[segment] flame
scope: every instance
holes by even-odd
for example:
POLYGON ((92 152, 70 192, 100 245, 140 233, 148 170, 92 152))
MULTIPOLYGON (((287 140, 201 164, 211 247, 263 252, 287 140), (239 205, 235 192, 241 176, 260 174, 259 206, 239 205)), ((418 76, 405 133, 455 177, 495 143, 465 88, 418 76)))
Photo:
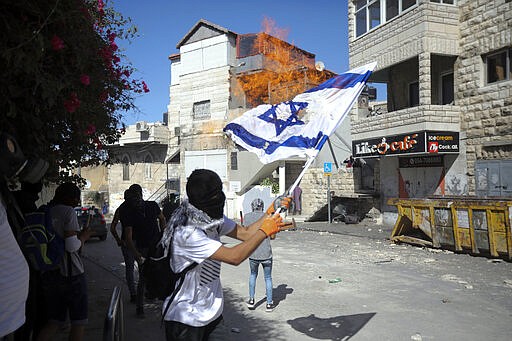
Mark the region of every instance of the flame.
POLYGON ((278 28, 273 19, 265 17, 262 22, 262 32, 255 34, 241 35, 241 39, 245 42, 253 41, 249 54, 237 56, 241 58, 262 55, 261 69, 255 72, 243 74, 238 77, 239 86, 246 98, 247 106, 256 106, 263 103, 274 104, 292 99, 295 96, 321 83, 334 75, 333 73, 328 71, 321 72, 314 69, 315 55, 301 49, 296 46, 285 41, 290 30, 278 28))

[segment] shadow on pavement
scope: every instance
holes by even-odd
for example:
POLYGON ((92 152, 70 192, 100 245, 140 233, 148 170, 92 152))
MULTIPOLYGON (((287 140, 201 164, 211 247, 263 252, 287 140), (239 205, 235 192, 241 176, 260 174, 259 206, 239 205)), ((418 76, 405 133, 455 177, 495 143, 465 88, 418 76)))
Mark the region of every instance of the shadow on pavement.
POLYGON ((329 318, 319 318, 312 314, 306 317, 302 317, 287 321, 294 329, 312 338, 317 339, 340 340, 348 340, 358 332, 376 313, 365 313, 359 314, 333 317, 329 318))
POLYGON ((267 340, 287 340, 286 336, 281 334, 278 329, 273 329, 269 320, 264 319, 250 311, 248 311, 245 305, 244 298, 237 294, 232 290, 228 288, 224 288, 224 309, 223 314, 224 320, 210 336, 210 341, 219 341, 242 340, 246 341, 267 340))
POLYGON ((275 305, 277 306, 280 302, 285 300, 287 295, 292 294, 293 290, 293 288, 287 287, 287 284, 279 284, 273 291, 273 300, 275 305))

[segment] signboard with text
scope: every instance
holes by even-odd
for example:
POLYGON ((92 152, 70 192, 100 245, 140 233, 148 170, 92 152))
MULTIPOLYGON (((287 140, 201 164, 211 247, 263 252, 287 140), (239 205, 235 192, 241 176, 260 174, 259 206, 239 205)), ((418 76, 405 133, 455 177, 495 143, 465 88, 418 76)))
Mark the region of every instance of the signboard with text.
POLYGON ((418 131, 405 134, 378 137, 361 140, 352 141, 352 152, 354 157, 374 157, 400 155, 421 154, 429 153, 430 154, 436 154, 459 153, 459 132, 418 131))

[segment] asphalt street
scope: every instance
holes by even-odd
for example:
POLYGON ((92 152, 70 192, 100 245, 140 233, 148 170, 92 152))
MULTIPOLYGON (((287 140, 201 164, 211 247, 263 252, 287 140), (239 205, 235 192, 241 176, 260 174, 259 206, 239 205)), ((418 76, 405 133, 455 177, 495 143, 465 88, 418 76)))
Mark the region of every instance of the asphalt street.
MULTIPOLYGON (((512 333, 512 263, 500 260, 417 247, 405 244, 397 245, 389 241, 391 228, 370 224, 356 224, 298 223, 298 229, 280 233, 272 243, 274 258, 273 278, 275 310, 270 313, 265 312, 263 275, 258 276, 256 291, 257 308, 250 311, 245 304, 248 293, 249 266, 247 260, 238 267, 223 264, 221 275, 225 297, 224 321, 212 336, 212 340, 470 340, 510 340, 512 333)), ((104 320, 113 288, 117 286, 122 288, 124 295, 125 340, 164 340, 164 332, 160 322, 161 301, 148 302, 145 307, 146 319, 136 319, 134 305, 128 302, 121 253, 111 236, 105 241, 93 240, 87 243, 83 251, 89 284, 90 322, 86 330, 86 340, 101 340, 104 327, 104 320)), ((238 242, 226 237, 223 241, 229 246, 238 242)), ((65 340, 65 332, 58 335, 65 340)))

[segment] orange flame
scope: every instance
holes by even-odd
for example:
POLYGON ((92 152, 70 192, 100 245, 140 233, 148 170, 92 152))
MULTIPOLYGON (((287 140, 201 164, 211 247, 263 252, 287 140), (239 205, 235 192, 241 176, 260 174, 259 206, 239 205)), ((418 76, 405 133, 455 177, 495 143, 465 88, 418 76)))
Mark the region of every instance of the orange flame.
POLYGON ((285 41, 289 31, 277 27, 274 20, 270 18, 264 18, 262 24, 262 32, 256 34, 240 35, 239 43, 253 42, 249 53, 241 56, 239 51, 239 58, 262 55, 261 64, 261 69, 255 72, 244 74, 238 77, 239 84, 246 97, 246 101, 249 106, 256 106, 263 103, 274 104, 288 100, 299 94, 321 83, 334 75, 333 73, 328 71, 321 72, 314 69, 315 55, 285 41))

